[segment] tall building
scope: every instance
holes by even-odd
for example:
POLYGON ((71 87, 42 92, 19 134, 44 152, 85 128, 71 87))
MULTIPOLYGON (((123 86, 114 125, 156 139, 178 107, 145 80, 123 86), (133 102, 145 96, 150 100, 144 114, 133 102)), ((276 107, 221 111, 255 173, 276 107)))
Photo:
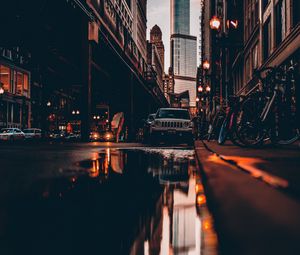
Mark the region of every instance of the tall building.
POLYGON ((146 60, 147 56, 147 48, 146 35, 147 25, 146 27, 147 21, 146 15, 147 9, 146 10, 147 4, 147 0, 134 0, 132 1, 133 23, 133 37, 136 44, 138 48, 141 53, 142 57, 146 60))
POLYGON ((168 74, 164 74, 163 78, 164 88, 164 95, 167 99, 169 103, 170 101, 170 94, 173 94, 174 92, 174 76, 173 71, 171 67, 169 67, 168 74))
POLYGON ((155 25, 150 31, 150 43, 152 43, 156 45, 156 47, 161 59, 163 69, 164 71, 164 56, 165 52, 164 45, 162 39, 162 33, 160 27, 157 25, 155 25))
POLYGON ((161 57, 155 43, 150 43, 152 42, 147 41, 147 61, 148 71, 149 71, 154 74, 155 77, 153 77, 156 81, 160 88, 162 92, 163 90, 163 76, 164 72, 161 60, 161 57))
POLYGON ((171 34, 178 34, 189 35, 190 33, 190 0, 171 0, 171 34))
POLYGON ((175 83, 174 92, 179 94, 187 90, 189 91, 190 107, 196 107, 196 83, 197 61, 197 38, 190 35, 190 0, 171 0, 171 45, 171 66, 173 70, 175 78, 175 83))

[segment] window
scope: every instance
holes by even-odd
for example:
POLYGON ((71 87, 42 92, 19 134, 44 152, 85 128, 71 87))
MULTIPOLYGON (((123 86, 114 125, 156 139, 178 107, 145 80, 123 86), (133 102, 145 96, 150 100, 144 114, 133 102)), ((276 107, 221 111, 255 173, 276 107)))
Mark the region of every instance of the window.
POLYGON ((23 91, 23 95, 27 97, 29 96, 29 78, 28 74, 24 74, 24 82, 23 91))
POLYGON ((275 8, 276 30, 276 46, 278 46, 282 41, 285 37, 286 33, 286 7, 285 0, 280 0, 276 6, 275 8))
POLYGON ((299 16, 300 10, 300 1, 298 0, 293 0, 292 7, 293 11, 292 9, 293 13, 293 26, 296 26, 300 21, 300 14, 299 16))
POLYGON ((23 91, 24 77, 23 73, 19 72, 17 72, 16 83, 16 89, 15 93, 19 95, 22 95, 23 91))
POLYGON ((269 56, 271 52, 271 47, 272 43, 271 36, 271 31, 270 24, 271 26, 270 19, 269 17, 268 19, 265 23, 263 27, 263 52, 264 60, 266 60, 269 56))
POLYGON ((251 78, 251 74, 252 72, 250 63, 250 59, 249 55, 248 55, 245 60, 245 74, 246 82, 248 82, 251 78))
POLYGON ((258 66, 258 43, 256 43, 252 50, 252 70, 256 69, 258 66))
POLYGON ((7 92, 11 92, 11 72, 10 68, 3 65, 0 65, 0 81, 3 85, 3 89, 7 92))

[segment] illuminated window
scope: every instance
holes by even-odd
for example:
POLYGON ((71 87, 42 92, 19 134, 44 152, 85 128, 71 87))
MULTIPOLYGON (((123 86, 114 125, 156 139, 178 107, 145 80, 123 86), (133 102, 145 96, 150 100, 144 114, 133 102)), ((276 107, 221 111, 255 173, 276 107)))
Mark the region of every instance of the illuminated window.
POLYGON ((11 72, 10 68, 3 65, 0 65, 0 81, 3 85, 3 87, 6 92, 10 92, 11 90, 11 72))
POLYGON ((28 74, 24 74, 24 83, 23 90, 24 96, 28 96, 29 84, 29 79, 28 74))
POLYGON ((23 73, 17 72, 16 85, 16 94, 21 95, 22 95, 23 89, 24 77, 23 73))

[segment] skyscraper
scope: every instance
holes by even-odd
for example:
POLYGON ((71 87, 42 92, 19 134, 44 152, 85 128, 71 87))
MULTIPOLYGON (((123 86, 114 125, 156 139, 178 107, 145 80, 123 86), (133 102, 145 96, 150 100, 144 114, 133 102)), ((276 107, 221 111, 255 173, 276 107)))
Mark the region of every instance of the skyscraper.
POLYGON ((171 34, 182 34, 189 35, 190 33, 190 0, 171 0, 171 34))
POLYGON ((164 56, 165 52, 164 45, 162 39, 162 33, 160 27, 157 25, 155 25, 150 31, 150 43, 151 43, 155 44, 158 52, 159 53, 162 65, 162 69, 164 70, 164 56))
POLYGON ((190 103, 191 108, 196 106, 196 83, 197 61, 197 38, 190 35, 190 0, 171 0, 171 66, 174 72, 175 83, 174 92, 177 93, 181 93, 187 90, 189 91, 190 103))

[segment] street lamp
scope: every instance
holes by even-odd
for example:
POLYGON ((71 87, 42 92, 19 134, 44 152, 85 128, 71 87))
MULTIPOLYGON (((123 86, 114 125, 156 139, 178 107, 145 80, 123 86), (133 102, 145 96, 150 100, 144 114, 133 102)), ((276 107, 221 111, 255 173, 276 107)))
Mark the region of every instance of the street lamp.
POLYGON ((211 20, 210 21, 210 26, 212 30, 219 30, 220 26, 221 26, 221 22, 220 20, 217 16, 213 16, 211 20))
POLYGON ((205 70, 209 70, 210 66, 210 64, 208 60, 205 60, 203 63, 203 69, 205 70))
POLYGON ((198 87, 198 92, 203 92, 203 87, 201 86, 198 87))
POLYGON ((198 96, 196 99, 196 102, 199 102, 200 100, 198 96))
POLYGON ((211 90, 210 86, 207 86, 206 88, 206 92, 210 92, 211 90))

